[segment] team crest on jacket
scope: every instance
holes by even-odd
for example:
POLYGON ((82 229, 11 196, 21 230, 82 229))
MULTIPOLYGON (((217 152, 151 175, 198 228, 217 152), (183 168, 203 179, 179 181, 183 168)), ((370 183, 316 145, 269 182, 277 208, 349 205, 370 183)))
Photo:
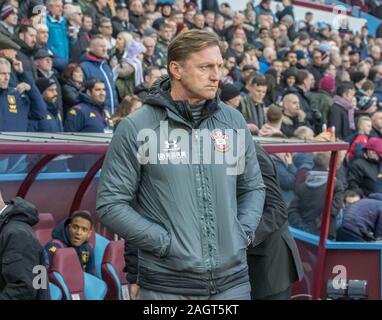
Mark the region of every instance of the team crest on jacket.
POLYGON ((215 143, 215 147, 217 151, 224 152, 228 151, 229 148, 228 143, 228 136, 227 134, 223 134, 222 130, 218 129, 214 130, 213 131, 211 137, 212 139, 215 143))
POLYGON ((9 112, 13 113, 17 113, 16 99, 15 96, 11 95, 8 96, 9 112))

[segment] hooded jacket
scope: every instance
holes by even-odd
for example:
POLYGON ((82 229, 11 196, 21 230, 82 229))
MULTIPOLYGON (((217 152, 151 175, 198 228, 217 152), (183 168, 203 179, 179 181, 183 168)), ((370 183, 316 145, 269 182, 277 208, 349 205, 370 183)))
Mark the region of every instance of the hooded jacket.
MULTIPOLYGON (((37 239, 32 228, 39 220, 36 208, 30 203, 20 198, 14 198, 8 205, 0 216, 0 300, 41 300, 49 299, 49 290, 45 289, 37 290, 33 288, 33 283, 37 274, 33 272, 35 266, 44 265, 45 260, 44 255, 44 251, 37 239)), ((49 280, 46 278, 46 285, 49 280)))
POLYGON ((66 219, 66 220, 62 222, 53 230, 52 235, 52 241, 45 245, 45 249, 49 258, 50 263, 56 251, 60 248, 64 248, 73 247, 77 254, 81 264, 83 271, 95 275, 94 251, 87 240, 81 246, 75 247, 72 246, 69 239, 70 239, 68 230, 68 226, 70 222, 70 219, 66 219))
POLYGON ((97 57, 90 53, 85 53, 80 60, 80 64, 84 72, 85 80, 87 80, 93 77, 98 78, 104 82, 106 91, 106 98, 105 103, 108 108, 113 115, 118 106, 118 97, 114 80, 113 73, 106 60, 102 58, 97 57))
MULTIPOLYGON (((155 83, 143 107, 131 114, 118 125, 105 160, 97 196, 97 212, 102 223, 124 238, 127 243, 138 248, 138 276, 137 283, 145 289, 183 295, 212 295, 249 281, 246 257, 248 237, 252 239, 261 217, 264 201, 264 186, 256 155, 253 141, 244 119, 240 113, 216 99, 207 101, 203 108, 200 121, 194 122, 189 105, 184 101, 173 101, 169 92, 171 82, 167 76, 155 83), (211 158, 221 154, 218 150, 225 150, 224 145, 234 150, 237 139, 242 137, 245 169, 237 175, 227 175, 228 164, 206 164, 201 161, 206 148, 199 148, 202 132, 195 129, 214 130, 227 133, 221 144, 212 143, 211 158), (174 130, 184 129, 188 137, 179 141, 170 139, 162 132, 167 124, 169 134, 175 134, 174 130), (138 161, 138 150, 147 147, 151 156, 147 161, 138 161), (177 164, 165 161, 172 153, 187 162, 177 164), (146 144, 142 134, 145 128, 151 137, 146 144), (155 138, 162 135, 162 143, 155 138)), ((205 141, 214 142, 209 132, 205 141)))
POLYGON ((382 187, 382 166, 381 162, 377 162, 367 159, 363 153, 361 158, 355 160, 351 163, 349 168, 347 177, 348 181, 348 189, 352 190, 358 193, 359 195, 367 197, 370 193, 381 192, 382 190, 381 185, 382 187))
MULTIPOLYGON (((318 235, 320 231, 323 211, 325 200, 328 175, 328 171, 319 171, 313 170, 308 172, 304 181, 296 185, 296 194, 289 207, 289 224, 294 227, 310 233, 318 235)), ((336 179, 334 189, 329 230, 329 239, 335 239, 336 234, 335 230, 336 222, 336 217, 342 204, 343 186, 341 182, 336 179)))

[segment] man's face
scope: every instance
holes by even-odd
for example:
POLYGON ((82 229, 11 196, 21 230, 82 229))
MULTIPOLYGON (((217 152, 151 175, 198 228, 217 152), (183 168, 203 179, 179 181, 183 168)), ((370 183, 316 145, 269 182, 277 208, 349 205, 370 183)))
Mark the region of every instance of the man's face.
POLYGON ((39 59, 35 60, 36 66, 37 64, 38 69, 42 70, 44 72, 49 73, 52 69, 53 65, 53 61, 51 57, 45 57, 47 58, 39 59))
POLYGON ((5 22, 13 27, 17 26, 18 22, 18 17, 17 13, 13 13, 9 15, 5 21, 5 22))
POLYGON ((309 76, 307 78, 304 82, 305 86, 308 91, 314 87, 315 80, 313 75, 311 74, 309 74, 309 76))
POLYGON ((110 22, 106 22, 100 25, 99 30, 104 37, 111 37, 113 32, 112 24, 111 21, 110 22))
POLYGON ((235 52, 239 54, 243 53, 244 51, 244 41, 242 39, 238 38, 237 38, 232 41, 232 47, 235 52))
POLYGON ((183 14, 175 14, 174 16, 173 14, 172 21, 173 21, 177 24, 180 24, 184 22, 183 14))
POLYGON ((186 20, 191 21, 192 21, 194 16, 196 13, 196 11, 194 10, 187 10, 184 17, 185 17, 186 20))
POLYGON ((333 64, 329 65, 329 66, 327 70, 328 75, 329 75, 333 78, 337 77, 336 76, 337 71, 335 66, 333 64))
POLYGON ((289 64, 293 66, 296 65, 297 61, 297 57, 296 53, 289 53, 287 57, 287 60, 291 63, 289 64))
POLYGON ((275 69, 276 70, 278 75, 282 75, 281 74, 283 71, 283 63, 280 61, 274 61, 273 64, 273 69, 275 69))
POLYGON ((37 32, 34 28, 28 28, 28 31, 24 33, 20 33, 20 35, 19 36, 22 41, 24 41, 29 48, 34 48, 36 44, 37 32))
POLYGON ((152 57, 154 55, 156 42, 155 40, 151 38, 148 38, 144 40, 143 43, 146 49, 145 55, 148 57, 152 57))
POLYGON ((3 89, 7 89, 8 87, 9 82, 11 73, 11 69, 9 65, 1 64, 0 67, 0 88, 3 89))
POLYGON ((97 105, 102 105, 105 101, 106 96, 105 85, 102 83, 97 83, 92 90, 88 90, 87 93, 90 97, 94 104, 95 103, 97 105))
POLYGON ((348 102, 352 103, 353 99, 355 96, 355 89, 350 89, 352 90, 349 90, 345 93, 344 94, 343 98, 345 98, 348 102))
POLYGON ((77 10, 75 13, 74 13, 72 18, 71 19, 72 22, 76 25, 81 25, 82 21, 82 19, 83 15, 81 10, 79 6, 77 10))
POLYGON ((381 52, 379 48, 380 47, 376 47, 371 51, 371 55, 374 59, 379 60, 381 57, 381 52))
POLYGON ((204 28, 205 24, 205 18, 203 14, 196 14, 194 17, 194 22, 195 26, 201 29, 202 28, 204 28))
POLYGON ((250 95, 252 96, 253 100, 257 103, 262 103, 267 91, 267 86, 249 85, 248 87, 250 95))
POLYGON ((321 65, 322 61, 321 62, 322 56, 323 55, 319 52, 315 52, 313 56, 313 64, 318 66, 321 65))
POLYGON ((166 41, 170 41, 172 39, 173 35, 173 33, 172 28, 162 28, 164 29, 160 30, 160 36, 166 41))
POLYGON ((359 53, 355 53, 351 55, 350 56, 350 63, 353 64, 358 64, 360 61, 360 57, 359 53))
POLYGON ((170 16, 172 8, 171 9, 171 5, 164 5, 162 8, 162 15, 166 17, 170 16))
POLYGON ((239 29, 238 27, 234 33, 234 38, 239 38, 243 40, 244 41, 246 41, 246 34, 244 30, 243 29, 239 29))
POLYGON ((128 21, 129 19, 129 12, 127 8, 122 8, 124 9, 117 10, 117 17, 122 21, 128 21))
POLYGON ((214 24, 215 29, 220 30, 224 29, 224 25, 225 21, 224 17, 220 16, 216 18, 214 24))
POLYGON ((300 110, 300 106, 298 97, 294 95, 291 96, 284 100, 284 111, 287 115, 292 116, 297 116, 300 110))
POLYGON ((351 67, 350 57, 347 55, 346 55, 342 57, 342 63, 341 63, 343 68, 347 70, 348 69, 351 67))
POLYGON ((44 91, 43 96, 44 100, 48 102, 49 103, 55 103, 57 100, 58 93, 57 92, 57 86, 58 85, 54 84, 52 85, 44 91))
POLYGON ((43 26, 42 26, 38 29, 36 37, 36 41, 39 45, 43 45, 47 44, 49 36, 49 31, 47 27, 43 26))
POLYGON ((245 18, 244 14, 240 13, 237 13, 233 18, 233 26, 241 26, 244 22, 245 18))
POLYGON ((212 28, 214 26, 215 16, 213 13, 208 13, 207 15, 206 13, 205 20, 206 24, 210 27, 212 28))
POLYGON ((223 61, 220 50, 218 46, 212 46, 197 52, 192 53, 184 63, 174 63, 173 68, 170 64, 170 69, 174 78, 178 80, 188 101, 200 102, 205 100, 209 100, 215 98, 217 93, 220 75, 220 69, 223 63, 223 61))
POLYGON ((57 0, 50 5, 48 7, 49 12, 54 16, 62 16, 64 7, 63 8, 63 4, 61 0, 57 0))
POLYGON ((83 21, 82 26, 85 31, 88 32, 92 30, 93 26, 92 18, 87 16, 83 18, 83 21))
POLYGON ((225 66, 229 71, 233 69, 235 67, 236 63, 236 59, 234 57, 231 57, 227 58, 227 59, 225 63, 225 66))
POLYGON ((136 15, 142 15, 144 11, 143 8, 141 1, 133 1, 131 4, 130 10, 136 15))
POLYGON ((78 217, 77 217, 68 225, 69 237, 70 242, 72 246, 77 247, 81 246, 84 243, 89 240, 89 239, 91 235, 91 224, 89 220, 78 217))
POLYGON ((146 76, 147 87, 149 87, 150 88, 156 80, 158 80, 161 76, 162 75, 160 70, 155 69, 151 71, 150 75, 146 76))
POLYGON ((280 37, 280 30, 277 26, 276 28, 272 28, 272 37, 275 41, 276 40, 280 37))
POLYGON ((104 39, 99 39, 99 40, 95 42, 93 46, 90 48, 93 53, 99 57, 103 58, 107 58, 108 57, 107 50, 107 41, 104 39))

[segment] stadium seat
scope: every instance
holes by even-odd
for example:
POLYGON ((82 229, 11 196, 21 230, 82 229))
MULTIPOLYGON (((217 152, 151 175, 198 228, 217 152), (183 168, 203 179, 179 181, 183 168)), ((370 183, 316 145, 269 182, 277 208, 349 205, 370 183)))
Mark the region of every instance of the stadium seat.
POLYGON ((84 290, 84 274, 81 267, 77 254, 73 248, 63 248, 57 250, 53 257, 50 268, 49 273, 49 277, 51 282, 59 287, 62 291, 64 300, 81 300, 85 299, 84 290))
POLYGON ((73 248, 61 248, 63 249, 58 249, 53 257, 49 274, 50 281, 55 285, 59 287, 63 295, 64 300, 103 300, 106 294, 107 288, 105 283, 101 280, 89 274, 83 272, 77 254, 73 248))
POLYGON ((33 227, 33 231, 34 229, 37 238, 42 246, 44 246, 51 240, 52 236, 52 231, 54 227, 54 220, 52 214, 48 213, 40 213, 39 216, 39 222, 34 226, 33 227))
POLYGON ((123 270, 125 265, 124 256, 124 243, 123 239, 118 241, 111 241, 107 247, 104 256, 102 264, 102 279, 106 282, 108 289, 106 297, 106 300, 129 300, 128 286, 127 285, 126 276, 123 270))
POLYGON ((102 300, 104 299, 107 292, 107 286, 105 282, 90 274, 85 272, 84 274, 85 286, 85 299, 88 300, 102 300))
POLYGON ((53 300, 62 300, 62 293, 59 287, 50 282, 49 283, 50 295, 50 299, 53 300))
POLYGON ((94 250, 94 258, 95 262, 96 276, 100 279, 102 279, 102 274, 101 269, 102 263, 104 256, 105 251, 110 241, 104 237, 98 234, 99 233, 92 232, 92 236, 89 240, 89 242, 91 246, 94 250))

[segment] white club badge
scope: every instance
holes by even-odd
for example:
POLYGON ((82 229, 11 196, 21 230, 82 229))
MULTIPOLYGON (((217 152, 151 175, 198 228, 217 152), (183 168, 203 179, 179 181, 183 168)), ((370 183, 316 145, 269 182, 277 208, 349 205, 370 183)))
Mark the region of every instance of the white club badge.
POLYGON ((215 142, 215 146, 216 150, 221 152, 225 152, 229 149, 228 142, 228 136, 227 134, 223 134, 222 130, 218 129, 212 132, 212 136, 211 137, 214 142, 215 142))

